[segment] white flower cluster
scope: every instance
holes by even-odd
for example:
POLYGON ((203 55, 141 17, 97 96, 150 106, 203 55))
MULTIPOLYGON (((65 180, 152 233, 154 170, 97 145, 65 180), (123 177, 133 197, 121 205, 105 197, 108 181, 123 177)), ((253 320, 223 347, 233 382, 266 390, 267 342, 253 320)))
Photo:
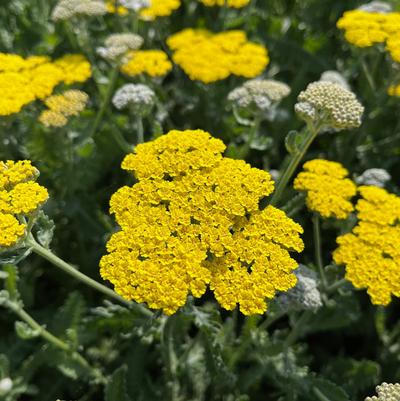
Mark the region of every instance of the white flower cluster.
POLYGON ((399 401, 400 399, 400 384, 397 383, 395 384, 382 383, 382 384, 376 387, 376 391, 378 395, 378 397, 374 396, 365 398, 365 401, 399 401))
POLYGON ((112 101, 114 105, 117 109, 123 109, 129 106, 135 114, 144 115, 148 114, 155 103, 156 96, 153 90, 147 86, 142 84, 127 84, 118 89, 113 98, 112 101))
POLYGON ((120 0, 120 4, 124 7, 128 9, 132 10, 135 12, 137 12, 145 8, 147 8, 151 6, 151 1, 149 0, 120 0))
POLYGON ((298 102, 295 106, 295 110, 299 116, 307 122, 322 126, 334 128, 339 130, 359 127, 361 124, 361 118, 365 109, 358 101, 355 95, 350 91, 335 83, 324 81, 319 81, 309 84, 305 91, 301 92, 298 97, 298 102))
POLYGON ((350 87, 348 83, 344 77, 338 72, 334 70, 328 70, 323 73, 320 78, 320 81, 326 81, 338 84, 348 90, 350 90, 350 87))
POLYGON ((8 377, 7 377, 0 380, 0 396, 6 395, 8 393, 12 390, 13 385, 13 381, 8 377))
POLYGON ((284 310, 308 310, 315 311, 322 306, 322 302, 320 293, 318 289, 318 282, 316 273, 304 265, 300 265, 294 272, 296 275, 298 280, 296 286, 285 293, 280 294, 277 298, 278 305, 284 310))
POLYGON ((383 13, 383 14, 392 12, 393 9, 391 4, 385 3, 387 2, 377 1, 372 1, 372 2, 362 5, 357 9, 372 13, 383 13))
POLYGON ((66 20, 71 18, 77 15, 100 16, 107 14, 107 9, 106 5, 103 1, 97 0, 59 0, 59 1, 53 10, 51 17, 53 21, 66 20))
POLYGON ((259 110, 264 111, 268 110, 272 104, 280 101, 290 93, 290 87, 284 83, 274 80, 268 80, 254 79, 246 82, 241 86, 230 92, 227 99, 237 107, 246 109, 249 108, 254 107, 259 110))
POLYGON ((366 185, 375 186, 383 188, 388 180, 389 182, 391 178, 391 175, 384 169, 376 168, 372 168, 364 171, 360 176, 356 178, 356 183, 360 185, 366 185))
POLYGON ((136 50, 140 48, 143 43, 143 39, 141 36, 131 33, 121 33, 109 35, 105 41, 105 46, 97 48, 97 53, 102 57, 111 60, 118 60, 123 56, 130 50, 136 50))

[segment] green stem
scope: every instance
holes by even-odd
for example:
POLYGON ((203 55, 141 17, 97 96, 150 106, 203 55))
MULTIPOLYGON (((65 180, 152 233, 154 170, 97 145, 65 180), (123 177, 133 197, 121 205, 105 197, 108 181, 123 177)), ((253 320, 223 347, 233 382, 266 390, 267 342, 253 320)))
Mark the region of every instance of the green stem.
POLYGON ((174 348, 174 338, 173 327, 176 320, 176 316, 172 317, 169 317, 165 324, 163 332, 163 345, 165 357, 167 376, 167 387, 169 390, 169 401, 179 401, 179 383, 177 378, 178 360, 174 348))
POLYGON ((21 319, 25 322, 36 332, 45 340, 49 343, 65 352, 70 354, 71 358, 82 366, 86 370, 90 372, 91 376, 95 378, 100 380, 101 382, 105 382, 105 379, 102 375, 98 370, 92 368, 85 358, 80 354, 72 349, 68 344, 52 334, 48 331, 34 319, 23 309, 19 303, 15 302, 7 302, 5 306, 9 308, 12 311, 21 319))
POLYGON ((152 313, 141 305, 133 303, 124 299, 112 290, 82 273, 72 266, 51 252, 50 250, 43 247, 39 244, 36 241, 32 236, 27 239, 27 244, 31 247, 32 251, 47 260, 55 266, 59 268, 81 282, 125 305, 126 306, 134 309, 141 314, 147 317, 152 316, 152 313))
POLYGON ((133 149, 133 146, 128 143, 125 139, 121 132, 115 127, 113 127, 111 131, 111 133, 116 142, 124 153, 128 153, 126 154, 132 153, 133 149))
POLYGON ((348 280, 344 279, 342 279, 336 282, 327 288, 326 291, 329 295, 330 294, 334 292, 338 289, 342 287, 343 286, 348 283, 348 280))
POLYGON ((99 110, 97 114, 91 131, 89 137, 94 137, 101 123, 106 112, 112 95, 114 90, 115 86, 119 73, 119 66, 120 65, 116 64, 111 71, 108 85, 104 99, 99 110))
POLYGON ((291 157, 289 163, 287 167, 283 173, 278 183, 275 191, 272 197, 271 201, 271 205, 277 205, 289 181, 293 175, 308 149, 316 137, 319 131, 319 127, 316 127, 308 125, 305 131, 305 136, 303 141, 298 150, 291 157))
POLYGON ((241 156, 243 159, 247 157, 251 147, 251 145, 254 140, 257 136, 262 119, 261 116, 256 116, 250 130, 246 143, 243 147, 241 152, 241 156))
POLYGON ((364 73, 371 90, 374 94, 376 93, 376 89, 374 81, 372 76, 370 73, 364 57, 363 55, 361 58, 361 63, 362 69, 364 73))
POLYGON ((143 120, 141 116, 137 117, 137 143, 139 144, 144 142, 144 131, 143 120))
POLYGON ((313 221, 314 244, 315 248, 315 258, 316 262, 320 275, 322 287, 322 289, 326 289, 327 285, 327 282, 324 270, 324 267, 322 259, 321 242, 320 220, 318 214, 314 213, 312 221, 313 221))
POLYGON ((309 311, 305 311, 296 322, 291 332, 286 339, 284 344, 286 349, 295 343, 297 339, 301 333, 304 326, 308 321, 310 318, 312 314, 313 313, 309 311))
POLYGON ((332 401, 324 395, 318 388, 314 387, 313 386, 313 391, 314 393, 320 401, 332 401))

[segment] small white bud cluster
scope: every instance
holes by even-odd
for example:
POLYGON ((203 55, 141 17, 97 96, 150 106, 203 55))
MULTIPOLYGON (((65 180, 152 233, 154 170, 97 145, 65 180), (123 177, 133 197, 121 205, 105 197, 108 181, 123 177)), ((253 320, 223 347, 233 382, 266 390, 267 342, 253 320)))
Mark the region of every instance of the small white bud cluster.
POLYGON ((124 7, 128 9, 135 11, 133 12, 138 12, 143 9, 151 6, 151 1, 149 0, 120 0, 120 4, 124 7))
POLYGON ((280 101, 290 93, 290 87, 284 83, 274 80, 268 80, 254 79, 246 82, 241 86, 230 92, 227 99, 237 107, 246 109, 249 108, 254 107, 259 110, 264 111, 268 110, 271 105, 280 101))
POLYGON ((335 83, 324 81, 318 81, 309 84, 305 91, 301 92, 298 97, 298 102, 295 106, 295 110, 299 116, 307 122, 337 129, 339 130, 359 127, 361 124, 361 118, 365 109, 358 101, 355 95, 350 91, 335 83))
POLYGON ((364 171, 360 176, 355 179, 356 183, 360 185, 366 185, 375 186, 383 188, 388 180, 389 182, 392 176, 384 169, 376 168, 372 168, 364 171))
POLYGON ((136 50, 140 48, 143 43, 143 39, 141 36, 131 33, 122 33, 118 34, 113 34, 108 37, 105 41, 105 46, 97 48, 97 53, 102 57, 111 60, 117 60, 126 54, 130 50, 136 50))
POLYGON ((350 90, 350 87, 346 79, 338 72, 334 70, 328 70, 323 73, 320 78, 320 81, 326 81, 338 84, 348 90, 350 90))
POLYGON ((384 14, 389 13, 393 11, 392 5, 385 2, 379 1, 372 1, 372 2, 362 5, 357 8, 360 10, 372 13, 382 13, 384 14))
POLYGON ((0 380, 0 395, 4 395, 8 393, 12 390, 13 385, 13 381, 8 377, 7 377, 0 380))
POLYGON ((365 401, 399 401, 400 399, 400 384, 397 383, 395 384, 382 383, 382 384, 376 387, 376 391, 378 395, 378 397, 374 396, 365 398, 365 401))
POLYGON ((107 14, 107 9, 106 5, 103 1, 97 0, 59 0, 56 6, 53 10, 51 17, 53 21, 66 20, 71 18, 77 15, 100 16, 107 14))
POLYGON ((298 280, 295 287, 277 297, 277 301, 280 307, 284 310, 308 310, 315 311, 321 307, 322 305, 321 295, 318 289, 318 282, 316 273, 304 265, 300 265, 294 272, 298 280))
POLYGON ((113 98, 112 101, 114 105, 117 109, 123 109, 127 107, 130 107, 134 113, 143 116, 148 114, 151 110, 155 103, 156 96, 153 90, 147 86, 142 84, 127 84, 118 89, 113 98))

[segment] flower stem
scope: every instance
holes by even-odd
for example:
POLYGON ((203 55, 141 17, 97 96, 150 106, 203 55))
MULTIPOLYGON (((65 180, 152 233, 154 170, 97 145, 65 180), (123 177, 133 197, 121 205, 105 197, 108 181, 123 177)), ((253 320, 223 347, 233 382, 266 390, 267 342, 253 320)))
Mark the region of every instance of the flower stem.
POLYGON ((284 344, 286 349, 287 348, 294 344, 301 333, 304 326, 309 320, 312 315, 312 311, 305 311, 295 323, 292 329, 292 330, 286 339, 284 344))
POLYGON ((321 244, 321 243, 320 220, 318 214, 314 213, 312 221, 313 221, 314 244, 315 248, 315 258, 316 262, 320 275, 322 287, 324 290, 327 286, 327 282, 324 270, 324 267, 322 259, 321 244))
POLYGON ((142 117, 137 117, 137 143, 139 144, 144 142, 144 130, 142 117))
POLYGON ((26 323, 37 333, 45 340, 49 343, 65 352, 70 354, 71 359, 75 361, 80 364, 83 368, 89 372, 91 376, 95 378, 104 383, 105 379, 101 373, 101 372, 96 369, 92 368, 85 358, 80 354, 72 349, 71 349, 70 345, 63 341, 46 330, 44 326, 40 325, 36 320, 25 311, 21 305, 17 302, 8 301, 5 305, 8 308, 13 312, 21 319, 26 323))
POLYGON ((142 315, 148 317, 152 316, 151 312, 142 306, 126 300, 110 289, 82 273, 72 266, 51 252, 51 250, 45 248, 38 244, 32 236, 27 239, 27 243, 35 253, 47 260, 54 265, 83 283, 121 303, 128 307, 133 308, 142 315))
POLYGON ((119 66, 120 65, 116 64, 111 71, 108 86, 106 90, 105 96, 102 103, 100 108, 97 114, 91 131, 89 137, 94 137, 102 121, 105 114, 111 98, 119 73, 119 66))
POLYGON ((293 175, 304 156, 309 147, 316 137, 319 131, 319 128, 309 125, 308 125, 305 131, 305 135, 303 140, 299 148, 296 152, 292 154, 288 165, 280 178, 275 191, 272 197, 270 204, 272 205, 276 205, 278 204, 285 189, 289 181, 293 175))

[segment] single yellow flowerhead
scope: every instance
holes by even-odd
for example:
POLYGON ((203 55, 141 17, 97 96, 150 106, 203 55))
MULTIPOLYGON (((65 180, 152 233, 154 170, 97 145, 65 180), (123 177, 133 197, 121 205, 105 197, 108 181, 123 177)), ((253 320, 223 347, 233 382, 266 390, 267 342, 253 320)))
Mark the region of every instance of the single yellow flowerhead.
POLYGON ((242 76, 248 78, 252 78, 262 73, 269 62, 268 51, 264 46, 254 43, 248 41, 245 32, 236 30, 214 34, 206 30, 186 29, 169 37, 167 43, 171 50, 173 50, 173 61, 183 69, 190 79, 210 83, 222 80, 232 75, 242 76))
POLYGON ((83 55, 75 54, 70 54, 62 57, 58 59, 53 64, 60 69, 62 73, 62 81, 68 85, 79 82, 84 82, 91 77, 92 72, 90 64, 87 60, 83 55))
POLYGON ((113 234, 107 245, 108 254, 101 259, 100 267, 102 277, 112 282, 117 292, 125 298, 147 303, 150 308, 161 309, 167 314, 172 314, 185 304, 189 293, 198 298, 202 296, 208 287, 213 290, 216 298, 223 308, 231 310, 238 305, 243 313, 247 315, 266 312, 266 300, 274 297, 276 291, 285 291, 295 285, 297 279, 293 273, 298 264, 290 257, 289 250, 302 251, 303 243, 299 235, 303 229, 279 210, 271 206, 260 211, 259 202, 273 192, 274 185, 269 173, 252 167, 243 161, 222 157, 225 145, 202 130, 173 131, 153 141, 138 145, 134 154, 127 155, 122 164, 123 168, 133 173, 139 182, 131 187, 125 186, 113 195, 110 206, 122 231, 113 234))
POLYGON ((350 213, 354 209, 350 199, 357 193, 356 186, 351 180, 347 178, 348 172, 340 163, 319 159, 315 159, 304 164, 303 168, 303 172, 299 173, 294 182, 294 188, 299 191, 303 191, 307 193, 306 201, 308 208, 313 211, 318 212, 322 217, 327 218, 333 217, 339 219, 346 219, 350 213))
POLYGON ((162 77, 166 75, 172 68, 172 64, 169 60, 167 54, 160 50, 144 50, 140 51, 133 51, 127 54, 127 61, 121 66, 121 71, 127 75, 131 76, 135 76, 143 74, 147 74, 151 77, 162 77))
POLYGON ((357 289, 366 288, 373 304, 380 305, 389 305, 392 295, 400 298, 400 197, 389 193, 384 189, 373 186, 363 186, 358 189, 362 197, 358 202, 356 206, 359 221, 352 232, 339 237, 337 240, 338 246, 333 255, 335 263, 346 265, 346 277, 357 289))
POLYGON ((16 185, 23 182, 32 181, 36 179, 39 175, 39 171, 33 166, 29 160, 24 160, 15 162, 13 161, 5 161, 7 162, 0 161, 0 190, 9 190, 16 185))
POLYGON ((244 7, 250 3, 250 0, 199 0, 201 3, 208 7, 217 6, 225 6, 233 8, 240 8, 244 7))
POLYGON ((155 20, 156 18, 169 16, 176 10, 181 6, 181 0, 150 0, 151 5, 147 8, 145 8, 140 11, 140 15, 143 19, 148 20, 155 20))

